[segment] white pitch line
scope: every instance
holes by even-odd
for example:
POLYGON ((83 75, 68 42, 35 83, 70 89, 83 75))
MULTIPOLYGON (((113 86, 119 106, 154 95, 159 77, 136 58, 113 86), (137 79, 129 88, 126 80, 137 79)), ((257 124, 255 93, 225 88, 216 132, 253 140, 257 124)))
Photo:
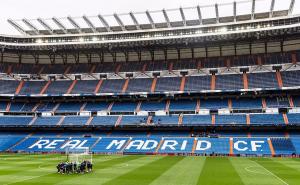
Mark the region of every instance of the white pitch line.
MULTIPOLYGON (((44 176, 49 175, 54 173, 52 171, 51 173, 47 173, 39 176, 35 176, 30 178, 23 179, 21 180, 8 183, 2 185, 7 185, 23 182, 29 180, 30 180, 44 176)), ((38 168, 42 170, 45 170, 45 168, 42 168, 42 165, 39 165, 38 168)))
POLYGON ((260 166, 247 166, 249 167, 245 167, 244 169, 249 172, 252 173, 260 174, 264 175, 268 175, 268 173, 265 173, 254 170, 251 170, 251 168, 256 168, 260 166))
POLYGON ((4 184, 2 185, 8 185, 22 182, 29 180, 30 180, 41 177, 46 175, 53 174, 51 173, 47 173, 49 174, 45 174, 40 176, 35 176, 30 178, 24 179, 17 181, 12 182, 4 184))
POLYGON ((263 166, 257 163, 257 162, 253 160, 253 162, 254 162, 258 165, 260 166, 265 170, 271 175, 278 179, 279 180, 286 185, 290 185, 289 184, 273 173, 267 169, 263 166))

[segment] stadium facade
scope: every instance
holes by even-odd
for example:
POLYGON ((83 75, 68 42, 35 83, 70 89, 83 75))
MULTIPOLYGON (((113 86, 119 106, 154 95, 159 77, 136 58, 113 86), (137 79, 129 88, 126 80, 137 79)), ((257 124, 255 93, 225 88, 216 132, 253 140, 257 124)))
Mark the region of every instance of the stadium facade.
POLYGON ((0 35, 1 56, 0 61, 0 151, 5 152, 65 152, 67 148, 86 149, 96 153, 157 154, 175 154, 194 155, 217 154, 224 155, 295 156, 300 154, 300 97, 299 92, 300 78, 300 16, 292 14, 294 4, 292 0, 288 10, 274 10, 275 0, 267 12, 255 12, 255 0, 225 4, 217 4, 205 7, 194 7, 123 14, 106 15, 29 20, 8 20, 20 32, 21 36, 0 35), (220 11, 224 6, 233 6, 232 16, 221 16, 220 11), (210 8, 216 13, 214 18, 203 18, 202 9, 210 8), (249 13, 240 14, 238 10, 239 4, 249 4, 251 8, 249 13), (163 16, 163 21, 156 22, 156 14, 163 16), (146 17, 146 24, 138 20, 140 16, 146 17), (186 12, 194 12, 194 17, 187 16, 186 12), (84 22, 86 27, 79 25, 79 21, 84 22), (70 27, 63 23, 67 20, 70 27))

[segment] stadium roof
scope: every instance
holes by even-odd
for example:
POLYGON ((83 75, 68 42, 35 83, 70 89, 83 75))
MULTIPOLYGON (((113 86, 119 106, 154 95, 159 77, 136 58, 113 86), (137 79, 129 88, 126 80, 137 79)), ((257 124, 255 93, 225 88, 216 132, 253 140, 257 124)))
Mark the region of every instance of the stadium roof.
POLYGON ((136 12, 123 13, 121 14, 115 13, 112 15, 103 15, 99 14, 95 16, 70 17, 72 16, 58 18, 56 17, 45 19, 40 18, 34 19, 27 19, 15 20, 9 19, 8 22, 21 33, 26 36, 49 35, 64 35, 75 34, 115 32, 143 30, 149 30, 165 28, 176 28, 202 25, 206 25, 244 21, 250 21, 282 16, 287 16, 291 14, 294 8, 295 0, 288 1, 285 7, 275 5, 278 0, 244 0, 236 2, 203 6, 189 7, 174 9, 166 9, 154 11, 136 12))

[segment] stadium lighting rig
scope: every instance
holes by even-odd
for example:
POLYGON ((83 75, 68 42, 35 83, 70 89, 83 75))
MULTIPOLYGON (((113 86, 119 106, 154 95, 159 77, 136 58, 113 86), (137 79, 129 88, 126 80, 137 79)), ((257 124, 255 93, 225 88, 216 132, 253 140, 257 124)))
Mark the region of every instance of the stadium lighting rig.
POLYGON ((54 17, 49 19, 45 19, 39 18, 35 20, 24 19, 20 20, 15 20, 9 19, 8 22, 23 35, 19 36, 0 36, 0 45, 10 48, 17 47, 34 47, 43 48, 56 47, 64 45, 64 47, 72 46, 83 47, 86 45, 115 45, 120 43, 129 44, 134 44, 141 42, 146 44, 153 41, 163 43, 178 42, 181 40, 186 39, 197 42, 215 40, 226 37, 233 38, 255 37, 258 35, 273 35, 288 32, 287 30, 294 32, 299 32, 300 28, 300 16, 291 14, 296 0, 291 0, 287 9, 274 9, 277 0, 270 0, 270 7, 263 12, 256 12, 256 4, 265 0, 245 0, 231 3, 216 4, 205 6, 201 6, 173 9, 165 9, 157 11, 133 12, 122 14, 105 15, 74 17, 58 18, 54 17), (243 14, 238 14, 238 7, 243 4, 251 6, 250 12, 246 12, 243 14), (233 7, 231 15, 222 16, 222 9, 227 6, 233 7), (215 17, 205 17, 203 13, 207 9, 214 10, 215 17), (176 21, 172 15, 175 13, 178 15, 176 21), (193 12, 193 16, 189 16, 188 12, 193 12), (159 16, 161 21, 157 21, 159 16), (98 27, 94 25, 103 25, 98 27), (140 17, 144 17, 143 21, 140 17))

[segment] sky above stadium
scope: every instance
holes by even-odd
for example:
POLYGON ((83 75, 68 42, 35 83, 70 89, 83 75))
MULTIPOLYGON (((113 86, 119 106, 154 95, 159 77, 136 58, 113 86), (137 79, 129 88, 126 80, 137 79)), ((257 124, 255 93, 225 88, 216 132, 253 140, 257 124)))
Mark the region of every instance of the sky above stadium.
MULTIPOLYGON (((170 9, 182 7, 191 7, 199 5, 202 6, 218 3, 230 3, 234 0, 53 0, 49 1, 41 0, 2 0, 0 8, 0 34, 20 34, 7 23, 7 18, 16 19, 21 19, 25 18, 30 19, 34 19, 39 17, 43 18, 60 17, 65 17, 69 16, 78 17, 84 15, 93 16, 98 14, 105 15, 116 13, 140 12, 148 10, 155 10, 170 9)), ((261 12, 269 9, 272 0, 257 0, 256 7, 256 11, 261 12)), ((276 0, 274 9, 276 10, 288 8, 290 0, 276 0)), ((220 13, 220 16, 224 16, 232 14, 232 6, 225 6, 219 9, 220 13)), ((248 4, 245 4, 238 7, 238 14, 244 11, 248 11, 252 7, 248 4)), ((300 14, 300 0, 296 0, 293 13, 296 14, 300 14)), ((213 17, 214 11, 213 9, 208 9, 205 12, 201 11, 204 17, 213 17)))

